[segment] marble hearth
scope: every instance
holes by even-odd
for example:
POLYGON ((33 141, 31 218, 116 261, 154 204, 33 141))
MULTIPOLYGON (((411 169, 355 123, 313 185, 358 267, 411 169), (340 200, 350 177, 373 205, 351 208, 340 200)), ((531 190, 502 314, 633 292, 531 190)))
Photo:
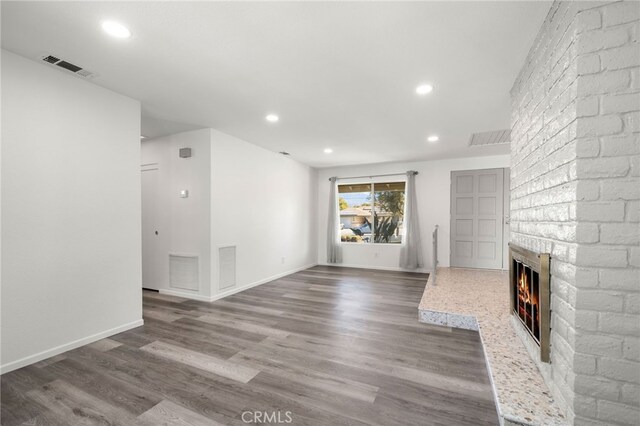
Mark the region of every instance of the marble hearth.
POLYGON ((478 330, 481 336, 497 403, 497 408, 502 421, 507 425, 564 425, 568 423, 553 398, 520 338, 516 334, 511 319, 508 281, 510 273, 503 271, 477 270, 453 268, 437 268, 437 282, 434 286, 431 275, 426 286, 419 308, 419 317, 421 322, 474 330, 478 330))

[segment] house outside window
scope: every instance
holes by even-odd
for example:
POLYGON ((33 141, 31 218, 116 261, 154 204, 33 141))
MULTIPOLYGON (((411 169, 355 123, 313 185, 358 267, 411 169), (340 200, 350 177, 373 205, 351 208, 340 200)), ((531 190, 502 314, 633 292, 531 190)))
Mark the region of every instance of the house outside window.
POLYGON ((382 182, 378 183, 354 184, 338 185, 338 198, 340 221, 340 240, 344 243, 369 243, 398 244, 402 243, 405 196, 406 182, 382 182))

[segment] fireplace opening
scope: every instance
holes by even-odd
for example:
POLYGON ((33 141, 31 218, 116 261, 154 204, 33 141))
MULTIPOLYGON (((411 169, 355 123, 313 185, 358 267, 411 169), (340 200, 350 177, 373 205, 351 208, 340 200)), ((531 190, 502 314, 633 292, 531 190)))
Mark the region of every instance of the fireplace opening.
POLYGON ((540 349, 540 359, 544 362, 549 362, 550 356, 550 257, 548 253, 536 253, 510 243, 510 285, 511 307, 515 319, 515 326, 524 328, 533 341, 540 349))
POLYGON ((518 292, 514 292, 516 300, 514 301, 515 311, 525 327, 536 341, 539 345, 540 337, 539 291, 539 274, 529 267, 521 262, 514 260, 517 280, 516 284, 518 292))

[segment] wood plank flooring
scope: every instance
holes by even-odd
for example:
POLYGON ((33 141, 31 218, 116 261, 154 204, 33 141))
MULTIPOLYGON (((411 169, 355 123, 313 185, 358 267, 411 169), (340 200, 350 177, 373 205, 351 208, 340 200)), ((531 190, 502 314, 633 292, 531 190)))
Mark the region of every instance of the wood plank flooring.
POLYGON ((209 304, 145 291, 143 300, 145 325, 1 376, 1 425, 238 425, 255 424, 332 425, 498 425, 498 421, 478 332, 419 324, 416 311, 426 282, 426 274, 392 272, 317 266, 209 304))

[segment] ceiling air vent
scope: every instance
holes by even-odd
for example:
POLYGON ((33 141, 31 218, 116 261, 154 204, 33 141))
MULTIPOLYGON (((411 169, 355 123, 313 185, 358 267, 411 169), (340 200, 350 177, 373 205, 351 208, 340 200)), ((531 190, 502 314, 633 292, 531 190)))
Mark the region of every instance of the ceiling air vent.
POLYGON ((50 55, 43 57, 43 60, 49 63, 54 64, 60 61, 60 59, 54 56, 50 55))
POLYGON ((469 142, 469 146, 484 146, 500 144, 505 144, 510 143, 510 129, 504 129, 506 130, 501 130, 478 133, 472 134, 469 142))
POLYGON ((52 55, 45 55, 40 58, 45 62, 57 66, 73 73, 77 75, 87 79, 94 78, 96 74, 85 69, 81 67, 52 55))

